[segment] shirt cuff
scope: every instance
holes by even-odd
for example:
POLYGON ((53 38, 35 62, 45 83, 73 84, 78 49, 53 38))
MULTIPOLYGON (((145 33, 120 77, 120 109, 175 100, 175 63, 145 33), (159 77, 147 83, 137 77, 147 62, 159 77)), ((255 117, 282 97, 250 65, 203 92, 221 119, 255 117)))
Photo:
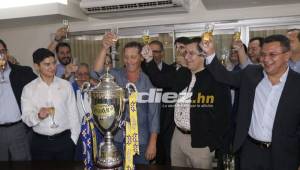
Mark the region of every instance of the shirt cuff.
POLYGON ((148 62, 152 61, 153 57, 147 57, 149 58, 145 58, 146 63, 150 63, 148 62))
POLYGON ((242 69, 246 68, 249 64, 253 64, 251 60, 250 61, 249 56, 244 64, 240 64, 239 67, 242 69))
POLYGON ((209 65, 215 57, 215 53, 214 53, 211 55, 207 56, 205 61, 206 63, 204 64, 209 65))

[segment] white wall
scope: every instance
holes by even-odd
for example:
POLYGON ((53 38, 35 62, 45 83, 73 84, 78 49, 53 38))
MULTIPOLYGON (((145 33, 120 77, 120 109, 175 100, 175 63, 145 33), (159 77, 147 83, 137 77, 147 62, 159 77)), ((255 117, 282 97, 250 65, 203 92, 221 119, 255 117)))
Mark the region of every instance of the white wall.
POLYGON ((21 27, 2 30, 0 30, 0 38, 4 40, 6 43, 8 47, 8 49, 11 55, 15 56, 19 62, 23 65, 27 65, 31 66, 33 65, 32 56, 33 51, 37 49, 38 48, 43 47, 47 48, 48 44, 49 44, 51 39, 50 37, 51 33, 55 31, 58 27, 58 25, 40 25, 42 26, 21 27))

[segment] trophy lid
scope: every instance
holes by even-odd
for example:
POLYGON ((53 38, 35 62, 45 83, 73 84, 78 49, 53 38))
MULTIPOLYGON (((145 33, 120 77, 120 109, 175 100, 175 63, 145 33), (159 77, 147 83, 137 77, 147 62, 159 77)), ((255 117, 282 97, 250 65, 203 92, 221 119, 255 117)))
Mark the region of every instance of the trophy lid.
POLYGON ((115 81, 114 75, 113 77, 112 75, 108 73, 108 69, 104 75, 100 77, 100 83, 91 91, 96 92, 101 92, 112 91, 110 92, 119 91, 123 91, 123 90, 115 81))

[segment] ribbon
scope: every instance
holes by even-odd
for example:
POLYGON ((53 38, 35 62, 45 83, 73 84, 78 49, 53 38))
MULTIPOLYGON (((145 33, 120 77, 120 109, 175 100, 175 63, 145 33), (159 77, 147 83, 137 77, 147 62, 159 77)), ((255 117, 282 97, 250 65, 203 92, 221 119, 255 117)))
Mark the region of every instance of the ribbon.
POLYGON ((136 108, 137 100, 137 92, 132 92, 129 97, 129 114, 130 122, 126 122, 125 135, 125 170, 134 170, 133 157, 135 154, 139 154, 139 149, 138 130, 138 126, 137 107, 136 108))

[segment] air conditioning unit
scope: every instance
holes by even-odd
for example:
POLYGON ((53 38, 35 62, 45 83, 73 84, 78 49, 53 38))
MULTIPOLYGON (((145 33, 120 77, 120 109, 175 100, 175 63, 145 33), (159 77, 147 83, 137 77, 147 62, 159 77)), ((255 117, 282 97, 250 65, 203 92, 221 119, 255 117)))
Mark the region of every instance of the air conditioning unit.
POLYGON ((122 17, 135 16, 156 15, 176 13, 187 13, 189 10, 190 0, 81 0, 80 5, 81 9, 87 14, 93 17, 102 18, 111 18, 122 17))

